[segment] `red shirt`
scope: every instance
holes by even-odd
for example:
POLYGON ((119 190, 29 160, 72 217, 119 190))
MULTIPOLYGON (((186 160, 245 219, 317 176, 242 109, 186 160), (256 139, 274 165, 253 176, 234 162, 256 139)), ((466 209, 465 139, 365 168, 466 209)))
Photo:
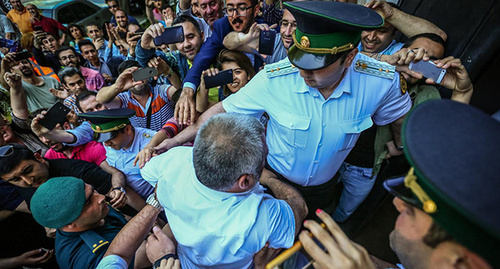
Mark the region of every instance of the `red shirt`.
POLYGON ((51 18, 46 17, 42 15, 40 15, 40 20, 36 20, 33 24, 32 22, 33 29, 36 26, 42 26, 44 32, 52 34, 54 37, 58 38, 60 37, 58 29, 64 32, 68 31, 67 30, 67 28, 57 21, 51 18))
POLYGON ((73 159, 81 160, 89 162, 94 163, 99 166, 106 158, 106 151, 103 145, 94 141, 91 141, 86 144, 74 147, 72 152, 70 158, 67 157, 64 153, 55 151, 51 148, 47 151, 44 157, 48 159, 73 159))

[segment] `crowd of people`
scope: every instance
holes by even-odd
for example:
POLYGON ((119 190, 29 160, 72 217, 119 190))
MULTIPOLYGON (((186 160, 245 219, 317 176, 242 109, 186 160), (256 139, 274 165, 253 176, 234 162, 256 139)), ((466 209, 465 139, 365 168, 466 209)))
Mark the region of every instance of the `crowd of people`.
POLYGON ((180 0, 174 3, 161 0, 145 0, 146 21, 142 23, 121 8, 128 1, 106 0, 112 19, 103 24, 65 25, 43 15, 36 5, 10 0, 8 14, 0 14, 0 131, 0 235, 5 250, 0 257, 0 268, 275 268, 456 268, 499 268, 500 215, 495 206, 500 200, 498 195, 500 167, 490 164, 500 156, 500 123, 469 104, 473 91, 472 82, 461 60, 445 53, 447 34, 431 22, 403 12, 396 4, 383 1, 332 1, 180 0), (363 247, 351 241, 337 224, 347 221, 371 192, 376 180, 383 180, 399 215, 389 241, 401 264, 393 265, 369 255, 363 247), (393 173, 390 179, 379 177, 389 162, 397 159, 402 173, 393 173), (164 41, 164 33, 176 27, 182 29, 181 42, 164 41), (441 73, 437 78, 411 66, 426 62, 441 73), (451 91, 451 100, 442 100, 438 86, 451 91), (227 73, 232 79, 211 85, 227 73), (406 43, 396 41, 397 32, 405 37, 406 43))

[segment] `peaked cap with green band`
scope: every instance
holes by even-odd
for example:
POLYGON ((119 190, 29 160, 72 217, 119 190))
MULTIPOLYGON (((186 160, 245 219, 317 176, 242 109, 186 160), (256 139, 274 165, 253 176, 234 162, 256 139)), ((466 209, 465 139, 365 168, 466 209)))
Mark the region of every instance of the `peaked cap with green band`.
POLYGON ((83 118, 90 121, 92 130, 94 131, 94 140, 100 142, 104 142, 114 137, 117 130, 121 129, 130 124, 129 118, 135 115, 136 113, 133 109, 125 108, 120 108, 116 109, 110 109, 79 114, 79 117, 83 118))
POLYGON ((288 54, 291 63, 300 68, 306 70, 313 70, 325 67, 333 63, 338 59, 342 52, 355 48, 360 40, 361 31, 366 30, 372 30, 383 26, 384 22, 383 18, 376 12, 361 5, 351 4, 332 1, 302 1, 300 2, 288 2, 284 3, 286 9, 290 11, 297 21, 297 28, 293 34, 294 44, 290 48, 288 54))
POLYGON ((412 110, 406 117, 402 132, 403 144, 405 148, 405 154, 412 168, 405 179, 388 180, 383 184, 391 193, 425 212, 457 242, 463 246, 481 256, 495 268, 500 268, 500 256, 497 251, 500 244, 500 195, 500 165, 497 164, 500 159, 500 123, 474 107, 449 100, 436 100, 423 103, 412 110))

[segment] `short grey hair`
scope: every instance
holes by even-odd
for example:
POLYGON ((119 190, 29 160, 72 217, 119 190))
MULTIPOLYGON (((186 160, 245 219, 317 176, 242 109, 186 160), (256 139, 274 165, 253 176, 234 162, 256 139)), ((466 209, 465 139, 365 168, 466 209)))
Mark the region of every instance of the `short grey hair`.
POLYGON ((202 184, 212 189, 219 191, 228 191, 240 177, 245 174, 252 175, 257 181, 260 177, 266 156, 265 148, 265 142, 263 138, 264 127, 258 120, 252 117, 244 115, 228 113, 224 113, 215 116, 206 121, 201 127, 197 134, 193 150, 193 159, 196 176, 202 184))

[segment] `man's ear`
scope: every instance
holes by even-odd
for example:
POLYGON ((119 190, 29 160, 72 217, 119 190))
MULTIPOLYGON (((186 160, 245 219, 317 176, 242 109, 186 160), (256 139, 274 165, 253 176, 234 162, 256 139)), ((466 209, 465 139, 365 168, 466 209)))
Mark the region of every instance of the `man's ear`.
POLYGON ((348 54, 344 62, 344 66, 345 68, 349 67, 352 63, 353 59, 354 59, 358 52, 358 50, 359 49, 355 48, 350 52, 348 54))
POLYGON ((41 163, 44 163, 45 161, 45 160, 40 153, 36 152, 38 153, 34 153, 34 156, 37 161, 41 163))
POLYGON ((246 191, 250 189, 254 186, 255 179, 253 175, 247 174, 245 174, 241 176, 240 177, 237 181, 237 184, 239 188, 243 191, 246 191))
POLYGON ((132 124, 131 126, 130 124, 125 127, 125 132, 128 134, 132 134, 132 124))
POLYGON ((71 128, 71 124, 68 122, 64 122, 63 126, 61 127, 65 130, 70 130, 71 128))
POLYGON ((256 18, 258 14, 260 9, 260 5, 258 3, 256 6, 255 4, 254 11, 254 18, 256 18))

